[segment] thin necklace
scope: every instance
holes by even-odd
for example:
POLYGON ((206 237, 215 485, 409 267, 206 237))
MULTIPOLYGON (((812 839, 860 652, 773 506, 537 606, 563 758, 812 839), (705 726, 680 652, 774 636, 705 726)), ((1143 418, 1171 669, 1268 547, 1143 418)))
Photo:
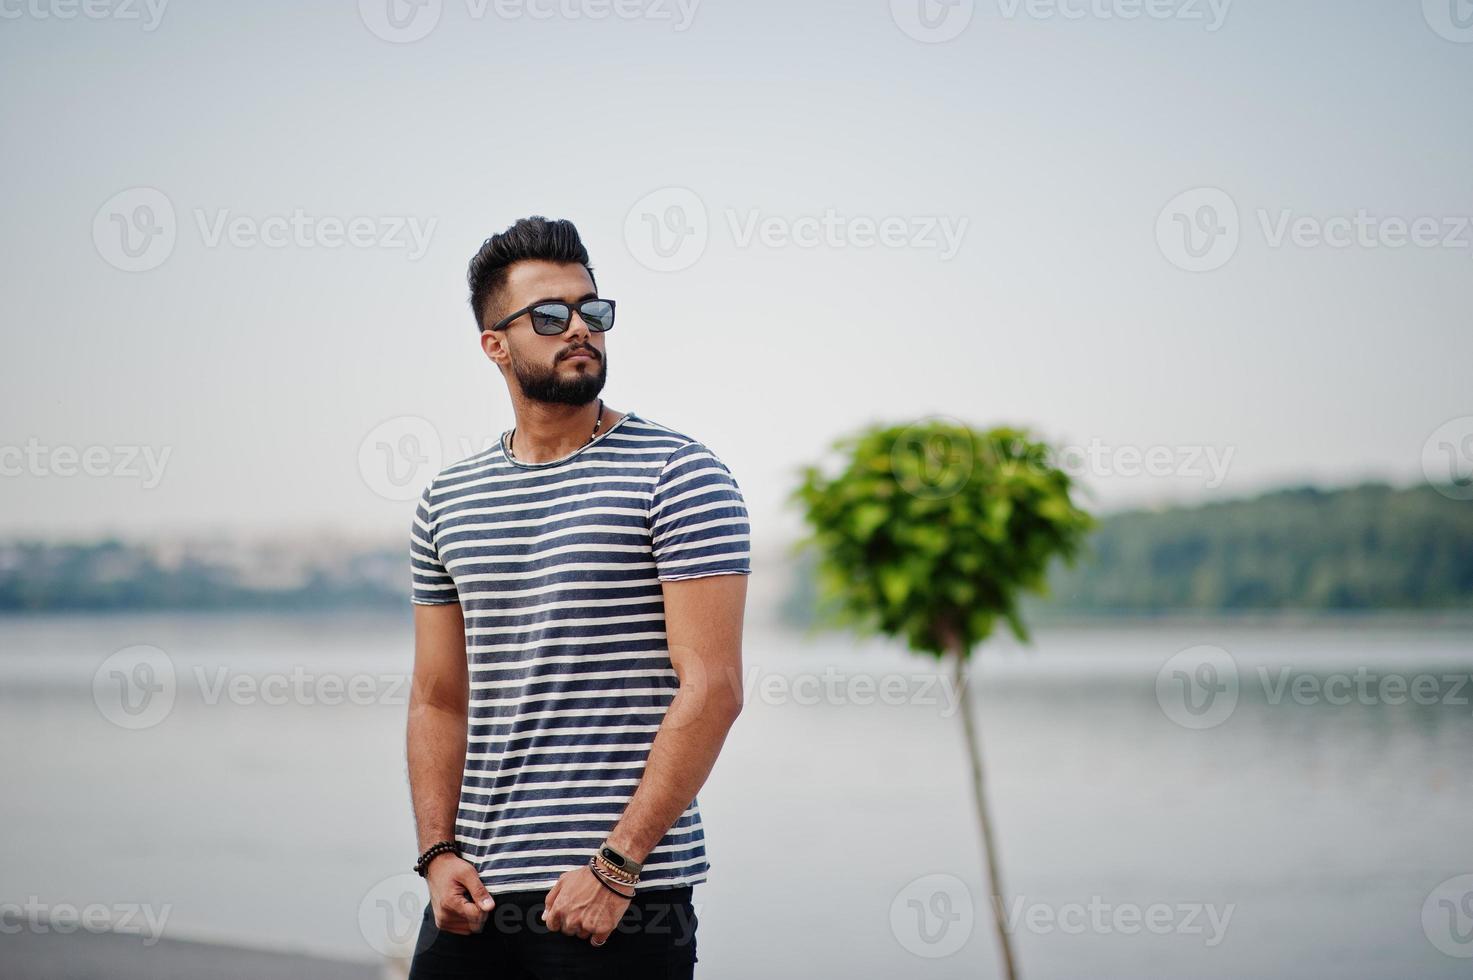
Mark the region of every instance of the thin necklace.
MULTIPOLYGON (((584 445, 592 442, 597 436, 601 428, 603 415, 603 403, 600 397, 599 404, 598 417, 592 433, 587 441, 584 445)), ((512 449, 515 432, 515 427, 508 436, 507 451, 508 455, 515 459, 512 449)))

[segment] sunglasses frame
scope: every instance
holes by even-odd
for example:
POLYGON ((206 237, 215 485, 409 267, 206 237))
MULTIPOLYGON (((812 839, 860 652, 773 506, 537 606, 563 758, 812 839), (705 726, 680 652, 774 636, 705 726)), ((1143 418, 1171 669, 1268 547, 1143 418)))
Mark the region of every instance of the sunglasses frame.
POLYGON ((529 314, 541 307, 556 305, 568 308, 568 316, 563 320, 560 328, 550 333, 545 333, 537 328, 535 320, 532 325, 535 332, 541 336, 556 336, 565 333, 570 326, 574 312, 584 319, 590 332, 606 332, 612 328, 616 313, 616 304, 614 300, 600 297, 596 297, 572 303, 563 301, 549 300, 540 301, 523 308, 503 318, 488 329, 493 330, 502 329, 521 316, 529 314), (608 304, 610 315, 609 326, 601 329, 595 329, 581 310, 584 305, 595 302, 608 304))

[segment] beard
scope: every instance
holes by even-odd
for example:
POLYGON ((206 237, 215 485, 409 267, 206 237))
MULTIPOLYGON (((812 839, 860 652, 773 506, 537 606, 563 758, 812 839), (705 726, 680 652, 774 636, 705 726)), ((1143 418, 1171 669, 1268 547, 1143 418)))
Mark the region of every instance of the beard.
POLYGON ((605 385, 607 372, 606 360, 603 355, 596 355, 595 370, 581 370, 571 376, 560 375, 559 368, 562 362, 558 361, 545 368, 525 362, 511 353, 511 367, 524 395, 530 399, 545 403, 578 406, 586 405, 597 398, 605 385))

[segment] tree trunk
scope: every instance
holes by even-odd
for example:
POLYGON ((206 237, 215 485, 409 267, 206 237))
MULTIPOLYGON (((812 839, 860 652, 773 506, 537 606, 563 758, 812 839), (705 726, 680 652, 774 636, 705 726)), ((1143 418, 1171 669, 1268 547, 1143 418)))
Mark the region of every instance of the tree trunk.
POLYGON ((1005 980, 1018 980, 1009 934, 1007 930, 997 853, 993 838, 984 785, 981 747, 970 693, 967 689, 967 659, 962 651, 953 652, 956 681, 971 770, 973 790, 980 829, 990 893, 988 903, 992 909, 1005 980))

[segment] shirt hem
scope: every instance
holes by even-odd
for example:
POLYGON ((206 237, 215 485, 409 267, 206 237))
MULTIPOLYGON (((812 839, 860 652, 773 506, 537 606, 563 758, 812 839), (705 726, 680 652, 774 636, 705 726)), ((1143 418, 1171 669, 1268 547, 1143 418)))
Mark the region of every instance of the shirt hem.
MULTIPOLYGON (((549 878, 537 878, 524 881, 502 882, 493 885, 482 879, 488 892, 493 896, 516 893, 549 890, 556 885, 560 875, 549 878)), ((656 890, 688 887, 706 883, 708 879, 705 872, 676 878, 642 881, 635 886, 635 893, 640 894, 656 890)))

